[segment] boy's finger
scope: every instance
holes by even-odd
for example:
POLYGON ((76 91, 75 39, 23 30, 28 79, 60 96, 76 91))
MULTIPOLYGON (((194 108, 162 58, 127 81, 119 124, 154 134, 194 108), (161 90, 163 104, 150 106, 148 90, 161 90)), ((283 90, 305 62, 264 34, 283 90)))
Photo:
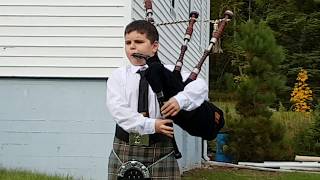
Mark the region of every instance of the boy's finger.
POLYGON ((165 102, 163 106, 161 107, 161 111, 165 111, 168 110, 166 111, 173 109, 171 108, 176 108, 175 104, 172 100, 168 100, 170 101, 165 102))
POLYGON ((170 115, 173 116, 177 115, 178 111, 175 111, 170 115))
POLYGON ((171 109, 166 115, 168 116, 172 116, 173 114, 176 110, 175 109, 171 109))
POLYGON ((175 109, 175 107, 170 104, 166 107, 161 109, 161 113, 163 114, 167 114, 169 112, 173 109, 175 109))
POLYGON ((166 134, 170 134, 173 135, 174 134, 173 131, 169 131, 163 130, 162 132, 166 134))
POLYGON ((163 106, 162 106, 160 110, 163 111, 170 105, 168 102, 165 102, 163 106))
POLYGON ((169 119, 165 119, 161 122, 164 122, 162 123, 168 126, 168 124, 172 124, 173 122, 173 121, 169 119))
POLYGON ((163 135, 164 134, 172 138, 173 137, 173 133, 167 131, 163 131, 163 135))
POLYGON ((169 107, 165 107, 167 108, 162 108, 161 111, 162 114, 165 114, 170 110, 169 107))
POLYGON ((167 131, 173 132, 174 130, 172 127, 165 125, 161 128, 167 131))

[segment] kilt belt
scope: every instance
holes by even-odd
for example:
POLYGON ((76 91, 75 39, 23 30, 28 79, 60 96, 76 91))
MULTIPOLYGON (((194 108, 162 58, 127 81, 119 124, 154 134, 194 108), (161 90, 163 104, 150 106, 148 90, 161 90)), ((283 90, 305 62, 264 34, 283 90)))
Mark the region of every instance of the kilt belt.
POLYGON ((162 134, 158 133, 146 135, 139 135, 132 137, 134 136, 130 136, 137 133, 129 133, 127 132, 117 124, 116 127, 115 136, 119 139, 127 143, 129 143, 129 141, 133 141, 132 138, 138 137, 140 139, 138 140, 133 140, 135 141, 132 143, 130 142, 131 145, 138 145, 149 146, 154 144, 158 142, 164 142, 168 141, 169 138, 166 136, 162 134), (143 142, 146 141, 148 142, 143 142))

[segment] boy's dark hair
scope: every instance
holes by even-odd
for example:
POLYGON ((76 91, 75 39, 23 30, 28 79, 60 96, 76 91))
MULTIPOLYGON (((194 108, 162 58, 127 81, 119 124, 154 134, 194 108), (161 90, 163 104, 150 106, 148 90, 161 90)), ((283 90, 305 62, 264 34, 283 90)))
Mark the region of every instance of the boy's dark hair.
POLYGON ((149 22, 145 20, 135 20, 127 25, 125 29, 124 35, 125 35, 134 31, 137 31, 138 33, 145 34, 148 40, 149 39, 153 44, 155 41, 159 41, 159 35, 157 30, 155 26, 149 22))

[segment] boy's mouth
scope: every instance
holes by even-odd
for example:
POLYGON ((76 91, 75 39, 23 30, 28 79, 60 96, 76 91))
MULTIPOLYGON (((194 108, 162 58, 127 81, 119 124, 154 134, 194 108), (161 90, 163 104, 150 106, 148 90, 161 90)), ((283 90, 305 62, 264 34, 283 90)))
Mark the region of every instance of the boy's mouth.
POLYGON ((133 53, 132 56, 133 57, 137 59, 146 60, 147 60, 151 57, 150 56, 140 53, 133 53))

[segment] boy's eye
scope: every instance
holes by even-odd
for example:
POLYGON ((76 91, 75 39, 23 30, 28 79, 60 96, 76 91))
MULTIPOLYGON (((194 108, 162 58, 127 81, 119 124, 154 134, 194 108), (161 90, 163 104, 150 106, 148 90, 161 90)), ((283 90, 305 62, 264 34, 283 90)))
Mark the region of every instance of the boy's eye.
POLYGON ((136 40, 135 43, 144 43, 144 41, 142 40, 136 40))
POLYGON ((125 41, 126 46, 127 45, 130 45, 131 43, 131 41, 125 41))

